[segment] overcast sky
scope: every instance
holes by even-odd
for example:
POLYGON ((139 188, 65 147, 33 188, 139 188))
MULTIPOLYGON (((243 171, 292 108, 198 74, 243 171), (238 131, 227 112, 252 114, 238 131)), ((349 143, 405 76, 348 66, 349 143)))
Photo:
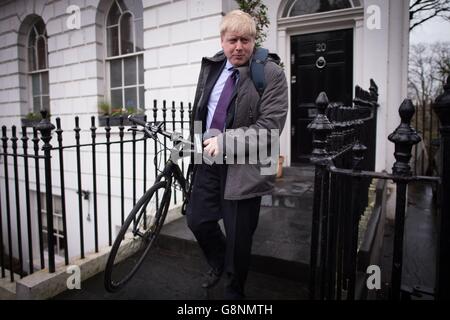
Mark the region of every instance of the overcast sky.
POLYGON ((416 27, 411 31, 410 36, 410 40, 411 44, 417 44, 415 43, 425 42, 429 43, 437 41, 450 41, 450 22, 443 19, 439 17, 436 17, 416 27))

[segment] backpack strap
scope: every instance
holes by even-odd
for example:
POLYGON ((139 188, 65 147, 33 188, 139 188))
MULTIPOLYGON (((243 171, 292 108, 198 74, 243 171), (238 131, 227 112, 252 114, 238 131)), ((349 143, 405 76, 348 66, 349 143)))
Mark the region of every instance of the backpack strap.
POLYGON ((268 49, 262 48, 257 48, 253 56, 250 67, 251 75, 252 80, 260 96, 262 96, 265 89, 266 83, 265 84, 264 66, 267 60, 269 53, 268 49))

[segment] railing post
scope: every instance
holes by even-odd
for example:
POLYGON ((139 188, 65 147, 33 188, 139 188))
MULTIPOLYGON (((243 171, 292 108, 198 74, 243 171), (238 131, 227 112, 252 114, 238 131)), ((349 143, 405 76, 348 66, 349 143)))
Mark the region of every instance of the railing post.
MULTIPOLYGON (((153 120, 155 124, 157 121, 158 109, 157 100, 154 100, 153 103, 153 110, 152 108, 153 114, 153 120)), ((155 183, 157 178, 158 174, 158 170, 157 163, 158 162, 154 161, 154 169, 155 183)), ((156 142, 155 141, 153 142, 154 148, 154 155, 156 156, 158 153, 158 146, 156 142)), ((158 206, 159 206, 158 192, 155 193, 156 199, 156 210, 159 210, 158 206)))
POLYGON ((119 131, 120 145, 120 175, 121 197, 121 225, 123 225, 125 217, 125 200, 124 171, 124 141, 123 143, 124 137, 124 118, 122 114, 120 117, 119 131))
MULTIPOLYGON (((96 132, 97 128, 95 125, 95 116, 91 116, 91 128, 92 150, 93 185, 93 195, 94 217, 94 228, 95 250, 96 254, 99 252, 98 235, 98 217, 97 194, 97 174, 96 155, 97 157, 96 150, 96 132)), ((121 123, 123 118, 121 114, 121 123)))
MULTIPOLYGON (((175 133, 176 129, 176 125, 175 120, 176 114, 175 101, 172 101, 172 106, 171 110, 172 118, 172 129, 175 133)), ((173 193, 174 203, 176 206, 177 202, 177 191, 174 185, 173 189, 173 193)))
POLYGON ((441 209, 439 216, 439 238, 436 268, 436 298, 440 300, 446 300, 450 299, 450 276, 449 272, 450 268, 450 183, 450 96, 450 75, 444 88, 444 93, 437 97, 433 105, 433 108, 439 119, 440 123, 441 143, 440 141, 441 151, 440 159, 441 189, 440 195, 441 209))
MULTIPOLYGON (((312 131, 313 139, 312 143, 313 147, 311 161, 315 166, 314 193, 312 226, 310 260, 310 274, 309 293, 310 299, 315 299, 317 260, 318 255, 320 222, 322 209, 322 193, 326 190, 322 190, 323 186, 324 178, 326 174, 326 170, 328 153, 326 148, 327 144, 327 137, 334 127, 325 114, 326 109, 328 105, 328 99, 325 92, 321 92, 316 100, 316 104, 318 109, 318 113, 313 121, 308 125, 308 129, 312 131)), ((326 232, 326 230, 322 230, 322 232, 326 232)))
MULTIPOLYGON (((184 111, 183 102, 180 102, 180 123, 181 129, 182 134, 184 134, 184 111)), ((185 174, 184 163, 184 161, 181 162, 182 167, 182 171, 184 175, 185 174)), ((183 201, 184 199, 184 193, 183 195, 183 201)))
POLYGON ((12 143, 14 172, 15 190, 16 208, 16 216, 17 238, 19 259, 19 263, 20 277, 23 278, 23 265, 22 242, 22 235, 20 201, 19 181, 18 166, 18 155, 17 151, 18 143, 17 130, 16 126, 12 126, 12 137, 11 139, 12 143))
MULTIPOLYGON (((352 177, 351 186, 352 184, 351 193, 351 197, 349 219, 350 242, 349 253, 349 265, 347 300, 355 300, 356 284, 357 259, 359 223, 362 209, 361 197, 363 192, 362 178, 359 175, 355 177, 352 177)), ((366 145, 361 144, 359 139, 352 148, 352 168, 354 172, 360 172, 364 158, 365 153, 367 149, 366 145)), ((356 120, 355 123, 356 131, 359 132, 363 124, 361 120, 356 120)))
POLYGON ((112 206, 111 183, 111 145, 110 141, 111 133, 110 120, 109 115, 106 119, 106 125, 105 129, 106 135, 106 142, 107 164, 107 196, 108 218, 108 241, 110 247, 112 244, 112 206))
MULTIPOLYGON (((166 130, 166 118, 167 110, 168 110, 166 106, 166 100, 163 100, 162 114, 163 120, 163 129, 166 130)), ((167 139, 165 135, 163 139, 164 150, 166 150, 167 146, 167 139)), ((167 153, 165 152, 163 152, 164 158, 164 163, 168 162, 167 161, 167 153)))
MULTIPOLYGON (((388 139, 395 144, 395 149, 394 156, 396 160, 393 166, 393 174, 399 176, 408 176, 412 175, 411 169, 409 162, 412 155, 411 152, 413 145, 418 143, 421 139, 417 133, 410 125, 412 116, 414 115, 415 109, 410 99, 405 99, 399 108, 399 112, 401 120, 401 124, 397 127, 393 133, 389 135, 388 139)), ((396 200, 395 221, 394 251, 393 255, 392 284, 392 299, 396 300, 400 300, 400 295, 402 268, 403 242, 405 212, 406 208, 406 202, 407 182, 393 179, 397 186, 396 200)))
POLYGON ((63 148, 63 131, 61 127, 61 120, 58 116, 56 119, 56 131, 58 144, 59 154, 59 166, 60 176, 61 196, 62 218, 64 234, 65 235, 64 240, 64 250, 65 264, 68 265, 69 263, 68 240, 67 223, 66 206, 65 183, 64 155, 63 148))
POLYGON ((9 263, 10 275, 10 281, 13 282, 14 280, 13 259, 12 240, 11 219, 10 212, 10 199, 9 184, 8 161, 8 143, 7 130, 6 126, 2 126, 2 139, 1 137, 3 148, 3 152, 4 160, 3 158, 4 170, 5 191, 6 211, 7 226, 6 228, 7 232, 8 246, 9 263))
POLYGON ((74 132, 75 130, 76 152, 77 180, 78 192, 77 190, 78 196, 79 223, 80 248, 80 255, 81 259, 85 259, 84 242, 84 234, 83 211, 83 195, 82 184, 81 161, 81 156, 80 137, 80 133, 81 129, 79 126, 79 118, 77 115, 75 118, 75 125, 74 132))
POLYGON ((51 152, 52 146, 50 143, 52 136, 52 131, 56 128, 49 120, 47 116, 48 112, 45 110, 41 111, 42 118, 41 122, 38 124, 37 128, 41 133, 41 138, 44 143, 42 150, 44 151, 45 163, 44 161, 45 169, 45 177, 46 199, 47 223, 48 252, 49 266, 49 272, 51 273, 55 272, 55 259, 54 244, 53 235, 54 231, 53 224, 53 206, 51 165, 51 152))
POLYGON ((45 269, 43 236, 42 223, 42 218, 41 211, 42 207, 40 193, 41 193, 40 188, 41 184, 40 175, 40 164, 38 156, 39 156, 39 142, 40 140, 38 136, 38 131, 35 126, 33 129, 33 139, 32 139, 34 146, 34 153, 35 159, 34 163, 35 167, 35 180, 36 192, 37 196, 36 203, 38 215, 37 216, 38 229, 39 249, 40 259, 41 265, 41 269, 45 269))

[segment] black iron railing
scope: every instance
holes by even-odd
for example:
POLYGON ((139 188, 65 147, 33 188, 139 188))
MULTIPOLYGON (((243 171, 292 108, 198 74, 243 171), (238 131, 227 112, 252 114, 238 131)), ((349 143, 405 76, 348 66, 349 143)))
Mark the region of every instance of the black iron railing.
POLYGON ((375 146, 374 142, 376 134, 376 114, 378 106, 377 100, 378 94, 376 85, 371 79, 371 91, 366 91, 357 86, 355 90, 354 106, 329 105, 327 96, 323 91, 317 98, 318 115, 308 127, 313 133, 313 149, 311 161, 315 164, 314 199, 311 239, 310 272, 310 298, 330 299, 334 298, 341 299, 342 288, 350 288, 349 296, 353 295, 353 290, 356 279, 350 271, 355 268, 356 262, 355 257, 358 237, 358 233, 355 214, 345 214, 351 212, 360 212, 367 205, 367 191, 370 183, 369 179, 358 178, 355 182, 349 177, 339 175, 330 171, 331 165, 341 168, 359 170, 364 169, 369 170, 374 169, 375 155, 374 149, 364 163, 362 155, 368 148, 361 143, 362 139, 375 146), (351 201, 351 197, 357 197, 357 201, 351 201))
MULTIPOLYGON (((401 281, 403 261, 403 240, 407 185, 412 181, 419 180, 438 185, 440 190, 439 239, 438 260, 436 264, 437 276, 435 292, 436 298, 441 299, 449 298, 450 278, 447 272, 450 268, 450 221, 449 190, 450 174, 449 167, 450 157, 450 87, 447 81, 444 94, 438 97, 434 106, 441 122, 441 148, 440 177, 414 176, 409 163, 412 156, 412 147, 420 141, 420 136, 410 125, 415 110, 411 100, 405 99, 399 109, 401 123, 393 133, 389 136, 389 140, 395 144, 395 161, 391 174, 374 172, 370 170, 365 170, 362 166, 367 148, 362 142, 361 135, 362 129, 374 114, 369 117, 361 116, 360 103, 349 109, 352 114, 344 117, 328 118, 331 113, 325 93, 321 93, 317 99, 318 115, 309 126, 313 133, 313 146, 312 161, 315 165, 314 200, 310 266, 310 299, 345 299, 352 300, 356 298, 359 223, 365 208, 367 193, 367 181, 374 178, 392 180, 396 185, 395 230, 392 266, 389 293, 391 299, 397 300, 405 296, 408 290, 402 288, 401 281)), ((362 104, 370 107, 370 102, 376 102, 374 92, 364 94, 366 103, 362 104)))
MULTIPOLYGON (((160 155, 166 160, 167 156, 154 140, 138 137, 135 131, 128 133, 125 124, 129 122, 124 116, 120 116, 118 125, 115 129, 110 124, 113 118, 107 117, 105 127, 96 127, 96 116, 90 117, 90 127, 81 129, 79 116, 75 117, 73 130, 63 130, 62 119, 56 117, 54 125, 47 117, 47 113, 43 112, 43 120, 32 131, 33 153, 28 143, 30 137, 26 127, 22 127, 22 147, 19 153, 17 129, 14 125, 9 132, 6 126, 2 126, 2 151, 0 155, 3 161, 3 177, 0 201, 0 252, 1 278, 7 277, 6 270, 10 271, 9 276, 11 281, 15 281, 15 274, 22 276, 47 267, 50 273, 55 272, 55 228, 62 228, 61 233, 64 237, 62 242, 63 260, 67 266, 73 257, 85 258, 87 252, 98 252, 100 247, 112 244, 114 233, 114 220, 122 224, 127 213, 154 178, 148 174, 152 170, 156 178, 159 166, 164 164, 154 155, 160 155), (86 217, 91 217, 85 211, 84 199, 93 199, 92 207, 89 202, 88 211, 92 208, 93 214, 93 222, 86 226, 86 217), (60 199, 58 206, 62 226, 55 224, 54 194, 60 199), (68 218, 78 220, 78 224, 69 226, 76 231, 69 231, 68 218), (41 200, 41 190, 45 190, 45 204, 41 200), (99 187, 103 187, 107 191, 99 193, 99 187), (93 239, 87 239, 88 235, 93 233, 93 239), (36 196, 32 199, 31 195, 34 190, 36 196), (48 236, 43 237, 45 228, 48 236), (25 242, 28 250, 23 251, 25 242), (26 210, 25 214, 21 211, 22 207, 26 210), (68 187, 68 176, 70 185, 75 187, 68 187), (44 206, 46 215, 42 214, 44 206), (106 174, 98 173, 105 170, 106 174)), ((155 100, 148 121, 162 121, 171 128, 188 136, 191 105, 173 103, 169 117, 165 100, 160 107, 155 100)), ((168 143, 165 138, 162 142, 164 149, 168 143)), ((181 202, 175 198, 175 204, 181 202)))

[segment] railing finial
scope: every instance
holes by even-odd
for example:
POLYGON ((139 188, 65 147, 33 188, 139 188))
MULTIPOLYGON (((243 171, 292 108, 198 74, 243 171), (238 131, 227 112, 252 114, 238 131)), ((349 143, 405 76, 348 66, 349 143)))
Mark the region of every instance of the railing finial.
POLYGON ((327 139, 328 135, 334 128, 333 124, 330 122, 325 113, 329 103, 329 101, 325 92, 321 92, 316 99, 316 103, 318 111, 316 116, 313 121, 309 124, 307 128, 312 131, 313 139, 312 143, 313 147, 312 155, 311 160, 314 163, 320 162, 322 160, 327 157, 328 153, 327 148, 327 139))
POLYGON ((410 123, 415 111, 415 107, 410 99, 405 99, 402 103, 399 109, 399 113, 401 118, 401 122, 394 132, 389 135, 388 139, 395 144, 395 149, 394 156, 396 160, 393 167, 393 174, 404 175, 408 176, 412 174, 410 165, 408 164, 411 157, 411 147, 422 140, 414 128, 411 127, 410 123))
POLYGON ((319 112, 319 113, 324 114, 327 107, 329 103, 328 97, 327 97, 326 93, 322 91, 323 92, 320 92, 315 102, 316 106, 317 105, 319 112))
POLYGON ((438 116, 441 123, 441 128, 448 128, 450 125, 450 74, 447 78, 446 84, 444 86, 444 92, 435 99, 435 101, 432 106, 434 111, 438 116))
POLYGON ((372 98, 374 102, 377 102, 378 100, 378 95, 379 97, 378 91, 378 87, 374 80, 372 79, 370 79, 370 85, 369 90, 372 98))

